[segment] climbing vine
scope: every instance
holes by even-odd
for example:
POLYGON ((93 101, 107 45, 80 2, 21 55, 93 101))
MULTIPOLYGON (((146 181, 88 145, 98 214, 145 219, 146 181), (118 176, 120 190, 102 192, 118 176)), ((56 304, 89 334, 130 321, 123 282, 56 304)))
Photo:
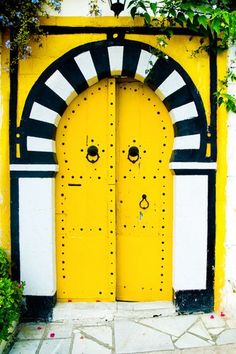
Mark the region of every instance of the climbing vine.
MULTIPOLYGON (((151 0, 131 0, 128 5, 132 17, 140 16, 144 18, 145 26, 157 26, 164 35, 158 36, 157 43, 156 54, 160 56, 164 47, 168 46, 168 40, 173 36, 173 28, 177 26, 185 28, 200 35, 199 47, 191 54, 196 55, 204 51, 209 53, 213 51, 218 52, 225 50, 236 43, 236 5, 235 0, 162 0, 155 1, 151 0)), ((236 77, 232 71, 228 71, 224 79, 219 81, 219 89, 215 94, 218 105, 225 104, 227 111, 232 111, 236 113, 236 100, 235 96, 228 94, 227 89, 229 83, 236 81, 236 77)))
POLYGON ((18 58, 25 59, 31 55, 32 49, 30 45, 30 39, 40 42, 40 35, 43 34, 42 28, 40 27, 40 23, 39 16, 48 16, 49 10, 52 9, 59 12, 61 7, 61 0, 1 0, 0 13, 0 30, 9 29, 11 34, 11 38, 6 41, 5 46, 12 51, 18 52, 18 58))

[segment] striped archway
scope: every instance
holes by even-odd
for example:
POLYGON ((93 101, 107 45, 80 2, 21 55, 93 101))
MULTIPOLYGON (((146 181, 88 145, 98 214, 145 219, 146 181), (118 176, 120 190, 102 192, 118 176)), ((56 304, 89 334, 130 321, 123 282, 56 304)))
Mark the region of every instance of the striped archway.
POLYGON ((205 158, 206 144, 206 119, 202 101, 197 89, 187 73, 179 64, 170 57, 156 56, 154 48, 141 42, 126 40, 104 41, 91 43, 72 49, 49 66, 38 79, 31 90, 26 101, 19 131, 21 150, 21 163, 42 163, 51 164, 56 162, 55 134, 58 123, 66 108, 75 97, 87 88, 105 77, 131 77, 147 84, 159 97, 163 102, 168 110, 174 126, 175 136, 172 159, 173 162, 203 162, 205 158))

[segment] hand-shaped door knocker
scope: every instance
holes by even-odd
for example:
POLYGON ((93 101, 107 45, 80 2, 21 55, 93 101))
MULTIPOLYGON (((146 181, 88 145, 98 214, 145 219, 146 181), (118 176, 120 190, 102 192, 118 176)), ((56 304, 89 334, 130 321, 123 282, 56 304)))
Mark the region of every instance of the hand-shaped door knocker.
POLYGON ((135 146, 133 146, 129 148, 128 155, 128 160, 133 163, 137 162, 139 159, 139 149, 135 146))
POLYGON ((90 163, 94 163, 98 161, 99 158, 98 149, 97 147, 92 145, 93 146, 88 147, 87 152, 86 158, 90 163))
POLYGON ((149 207, 149 203, 147 199, 147 195, 145 194, 143 194, 142 197, 142 199, 139 204, 140 208, 145 209, 147 209, 149 207))

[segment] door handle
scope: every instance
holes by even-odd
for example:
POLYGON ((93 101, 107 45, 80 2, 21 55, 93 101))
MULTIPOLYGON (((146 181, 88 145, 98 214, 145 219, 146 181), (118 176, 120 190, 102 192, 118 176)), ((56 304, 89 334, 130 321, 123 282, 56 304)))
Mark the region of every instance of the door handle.
POLYGON ((139 149, 135 146, 133 146, 129 148, 128 155, 128 160, 133 163, 137 162, 139 159, 139 149))
POLYGON ((90 163, 94 163, 98 161, 99 157, 98 148, 95 146, 93 145, 89 147, 88 146, 86 158, 90 163))
POLYGON ((142 198, 139 204, 140 208, 145 209, 147 209, 149 207, 149 203, 147 199, 147 195, 145 193, 144 195, 143 193, 142 198))

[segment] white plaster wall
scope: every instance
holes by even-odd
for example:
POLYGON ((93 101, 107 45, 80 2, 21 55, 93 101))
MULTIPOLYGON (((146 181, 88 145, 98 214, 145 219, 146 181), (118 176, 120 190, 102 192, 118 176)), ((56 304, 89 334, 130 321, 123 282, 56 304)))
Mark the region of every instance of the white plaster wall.
MULTIPOLYGON (((64 0, 62 3, 61 11, 60 16, 88 16, 89 14, 89 0, 64 0)), ((108 0, 98 0, 99 7, 101 11, 101 15, 104 16, 114 16, 114 12, 110 10, 110 8, 108 0)), ((121 12, 120 16, 129 16, 129 10, 125 9, 125 11, 121 12)), ((126 8, 129 1, 129 0, 127 0, 126 3, 126 8)), ((53 14, 52 10, 50 14, 53 14)))
POLYGON ((196 175, 174 175, 174 226, 173 269, 173 282, 175 291, 182 290, 195 290, 206 289, 207 250, 207 230, 208 208, 208 176, 196 175))
POLYGON ((53 296, 56 290, 55 244, 55 209, 53 197, 55 193, 54 188, 54 178, 19 178, 19 231, 20 253, 20 258, 21 280, 26 282, 25 295, 46 296, 53 296))
MULTIPOLYGON (((236 317, 236 114, 231 112, 228 115, 228 138, 227 155, 228 169, 226 193, 226 239, 225 243, 226 253, 225 276, 225 285, 222 296, 222 301, 223 309, 230 317, 236 317)), ((230 49, 228 58, 230 69, 236 73, 236 62, 231 63, 232 60, 236 60, 236 45, 230 49)), ((228 92, 236 96, 236 83, 231 83, 228 88, 228 92)))

